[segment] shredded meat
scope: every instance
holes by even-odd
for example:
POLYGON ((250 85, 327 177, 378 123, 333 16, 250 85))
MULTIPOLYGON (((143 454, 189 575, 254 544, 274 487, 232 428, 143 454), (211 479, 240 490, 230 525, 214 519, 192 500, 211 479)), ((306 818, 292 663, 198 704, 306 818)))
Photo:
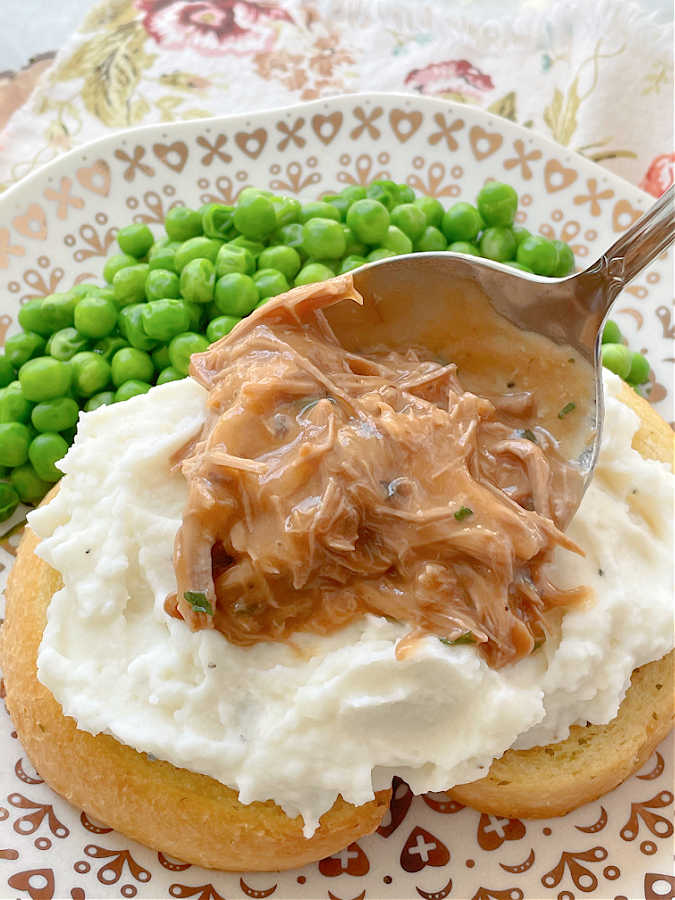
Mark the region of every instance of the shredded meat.
POLYGON ((321 309, 340 300, 361 301, 348 275, 325 284, 301 287, 266 305, 204 353, 192 357, 191 375, 209 391, 207 420, 200 435, 187 446, 180 461, 190 492, 174 550, 178 594, 167 601, 171 613, 182 616, 191 628, 215 627, 231 642, 248 646, 260 641, 288 641, 295 631, 328 634, 368 612, 409 624, 410 633, 399 649, 428 632, 448 641, 476 641, 490 665, 500 666, 526 655, 546 633, 546 611, 579 599, 580 592, 558 592, 539 571, 556 545, 579 551, 559 528, 576 474, 556 453, 555 443, 544 429, 523 430, 523 416, 532 416, 533 396, 519 393, 489 399, 463 390, 454 365, 440 363, 422 347, 399 349, 375 347, 357 354, 343 349, 321 309))

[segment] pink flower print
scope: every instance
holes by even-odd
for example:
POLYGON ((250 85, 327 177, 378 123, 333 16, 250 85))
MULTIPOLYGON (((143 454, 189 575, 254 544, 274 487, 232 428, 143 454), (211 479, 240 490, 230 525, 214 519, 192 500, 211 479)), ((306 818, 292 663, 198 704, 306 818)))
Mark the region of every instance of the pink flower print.
POLYGON ((670 187, 674 180, 675 153, 660 155, 654 158, 641 182, 639 186, 644 190, 656 197, 658 197, 670 187))
POLYGON ((405 85, 423 94, 436 95, 458 95, 468 98, 479 99, 482 93, 493 89, 494 85, 490 76, 484 73, 467 60, 461 59, 429 64, 422 68, 413 70, 406 76, 405 85))

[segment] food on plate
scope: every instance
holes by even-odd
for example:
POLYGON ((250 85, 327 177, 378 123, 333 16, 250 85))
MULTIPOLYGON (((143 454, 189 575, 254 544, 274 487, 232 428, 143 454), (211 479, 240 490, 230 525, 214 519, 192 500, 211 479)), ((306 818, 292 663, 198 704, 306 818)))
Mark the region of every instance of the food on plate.
POLYGON ((452 285, 453 299, 412 320, 404 297, 360 305, 348 275, 274 299, 192 362, 192 376, 83 416, 55 495, 33 514, 9 582, 7 615, 0 646, 9 706, 20 738, 43 778, 64 795, 113 827, 177 857, 220 869, 289 868, 334 852, 379 824, 394 773, 418 793, 454 788, 459 798, 500 815, 557 815, 612 788, 638 766, 671 725, 672 699, 672 517, 672 433, 614 373, 605 372, 606 422, 598 469, 566 533, 556 527, 576 482, 569 462, 583 438, 581 383, 569 348, 546 348, 506 323, 480 331, 489 311, 471 284, 452 285), (562 369, 565 378, 533 398, 527 385, 562 369), (335 603, 322 610, 323 592, 331 587, 335 603), (512 374, 498 366, 512 356, 512 374))
MULTIPOLYGON (((351 185, 318 201, 305 202, 249 187, 242 190, 234 206, 210 203, 197 210, 178 205, 167 212, 164 235, 158 238, 147 224, 137 223, 120 228, 117 237, 120 253, 109 256, 103 268, 105 286, 81 282, 68 291, 30 299, 19 310, 20 332, 9 337, 0 360, 0 474, 7 503, 0 506, 0 517, 8 517, 20 502, 36 504, 60 475, 54 464, 72 443, 78 412, 125 400, 149 390, 152 385, 187 377, 189 357, 224 335, 262 303, 294 286, 318 282, 351 270, 367 262, 403 253, 446 250, 483 256, 528 272, 555 277, 567 276, 574 268, 574 254, 563 241, 549 241, 514 223, 518 199, 512 186, 492 181, 483 186, 474 205, 460 200, 446 210, 436 198, 416 196, 410 186, 380 179, 367 186, 351 185)), ((603 364, 635 386, 648 382, 648 360, 625 347, 615 325, 603 354, 603 364)))

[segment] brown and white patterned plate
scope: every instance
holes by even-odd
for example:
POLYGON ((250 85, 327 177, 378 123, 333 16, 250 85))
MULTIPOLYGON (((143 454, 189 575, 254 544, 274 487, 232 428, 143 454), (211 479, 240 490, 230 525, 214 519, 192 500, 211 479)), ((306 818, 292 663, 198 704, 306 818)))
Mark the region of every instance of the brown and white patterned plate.
MULTIPOLYGON (((652 198, 598 166, 529 131, 480 110, 440 100, 397 94, 358 94, 254 114, 138 128, 99 140, 59 158, 0 197, 0 344, 15 327, 17 309, 26 299, 100 278, 105 257, 114 250, 116 228, 134 220, 159 230, 168 209, 177 204, 232 203, 245 186, 252 185, 307 198, 384 177, 401 181, 448 204, 458 199, 472 200, 488 178, 510 181, 521 195, 518 221, 533 231, 571 243, 580 267, 591 261, 650 204, 652 198)), ((414 799, 403 782, 396 786, 390 814, 378 832, 328 859, 294 872, 262 875, 214 873, 156 854, 82 815, 40 781, 20 745, 4 710, 0 710, 0 897, 54 898, 191 898, 209 900, 275 896, 278 900, 408 898, 494 900, 673 898, 672 857, 672 738, 625 784, 601 800, 560 819, 524 822, 481 815, 436 793, 414 799)), ((633 348, 646 352, 652 364, 650 399, 665 418, 671 422, 675 326, 672 296, 672 259, 665 254, 618 298, 613 315, 633 348)), ((17 534, 0 540, 2 576, 12 562, 17 534)))

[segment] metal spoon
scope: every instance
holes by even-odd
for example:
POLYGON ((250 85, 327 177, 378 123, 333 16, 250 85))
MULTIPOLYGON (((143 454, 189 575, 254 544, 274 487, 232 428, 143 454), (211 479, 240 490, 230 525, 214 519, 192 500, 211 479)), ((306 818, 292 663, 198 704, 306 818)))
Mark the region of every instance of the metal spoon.
MULTIPOLYGON (((419 253, 377 261, 353 271, 355 288, 365 297, 366 307, 382 303, 393 291, 410 299, 407 313, 413 333, 417 315, 423 315, 425 306, 433 306, 433 300, 447 303, 448 285, 457 279, 468 280, 479 286, 496 311, 522 330, 541 335, 557 344, 572 347, 587 363, 589 408, 577 411, 588 418, 587 440, 576 461, 582 478, 579 502, 590 480, 598 456, 603 416, 603 398, 600 353, 602 325, 611 305, 624 287, 674 241, 675 235, 673 208, 674 191, 672 187, 595 262, 582 272, 560 279, 551 279, 528 274, 485 259, 448 252, 419 253)), ((368 331, 368 322, 364 318, 364 331, 368 331)))

